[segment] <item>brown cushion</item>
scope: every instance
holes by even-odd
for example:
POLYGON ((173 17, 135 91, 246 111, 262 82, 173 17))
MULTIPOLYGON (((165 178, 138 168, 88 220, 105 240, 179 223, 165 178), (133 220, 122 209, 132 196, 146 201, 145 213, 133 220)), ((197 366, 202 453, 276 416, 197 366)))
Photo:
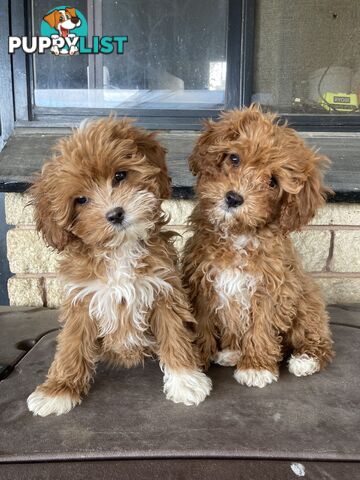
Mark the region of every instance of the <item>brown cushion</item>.
POLYGON ((18 342, 25 342, 20 347, 25 348, 31 345, 31 340, 35 340, 50 330, 59 328, 59 324, 57 320, 58 311, 44 308, 36 308, 26 307, 22 308, 6 307, 0 306, 0 364, 12 364, 22 354, 22 350, 17 347, 18 342))
POLYGON ((209 372, 214 384, 213 394, 198 407, 188 407, 167 401, 162 391, 162 375, 156 361, 148 361, 145 366, 128 370, 108 368, 101 364, 90 393, 81 406, 62 416, 34 417, 27 411, 26 398, 44 378, 54 354, 56 333, 48 334, 25 356, 12 374, 0 384, 0 462, 96 459, 129 459, 138 460, 151 459, 201 458, 205 460, 283 459, 302 461, 329 460, 360 461, 360 411, 359 407, 360 389, 360 325, 358 309, 332 308, 331 313, 334 324, 333 330, 337 355, 332 365, 323 372, 307 378, 295 378, 283 368, 278 382, 262 389, 239 386, 232 377, 233 369, 213 366, 209 372))

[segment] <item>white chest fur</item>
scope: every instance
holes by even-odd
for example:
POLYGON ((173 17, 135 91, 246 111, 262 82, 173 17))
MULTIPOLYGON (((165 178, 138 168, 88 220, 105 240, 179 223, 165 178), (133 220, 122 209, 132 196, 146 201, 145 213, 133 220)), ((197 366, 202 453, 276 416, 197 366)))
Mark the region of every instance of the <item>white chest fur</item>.
POLYGON ((160 276, 152 276, 139 273, 137 269, 146 253, 145 248, 137 246, 136 248, 118 250, 105 258, 107 266, 107 281, 97 279, 79 283, 69 283, 65 286, 67 293, 73 295, 73 305, 83 300, 88 296, 92 296, 89 303, 89 315, 97 321, 99 329, 99 335, 104 336, 116 331, 121 321, 131 321, 136 330, 140 335, 148 326, 145 321, 146 314, 151 308, 156 297, 160 292, 169 290, 172 286, 160 276), (119 304, 123 306, 126 315, 119 315, 119 304))
POLYGON ((219 298, 219 308, 223 308, 229 306, 230 301, 240 304, 243 310, 249 312, 251 305, 251 298, 256 289, 257 283, 257 278, 246 271, 247 261, 247 255, 246 247, 251 240, 256 249, 259 243, 242 234, 233 239, 234 255, 234 260, 233 264, 221 270, 217 269, 214 279, 214 288, 219 298))
POLYGON ((241 268, 234 267, 236 268, 229 268, 218 272, 215 278, 214 287, 219 297, 220 303, 220 308, 228 306, 230 301, 234 301, 240 304, 245 310, 249 310, 251 305, 251 298, 256 288, 257 281, 254 276, 244 272, 241 268))

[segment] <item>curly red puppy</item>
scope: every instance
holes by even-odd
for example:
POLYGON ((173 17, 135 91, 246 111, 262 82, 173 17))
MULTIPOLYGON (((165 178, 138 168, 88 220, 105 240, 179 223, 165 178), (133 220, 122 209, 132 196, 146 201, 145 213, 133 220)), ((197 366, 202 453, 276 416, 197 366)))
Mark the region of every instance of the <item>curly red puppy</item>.
POLYGON ((242 384, 261 387, 278 379, 279 363, 286 354, 292 352, 288 365, 290 372, 298 376, 313 374, 325 366, 333 356, 332 343, 324 302, 318 287, 309 275, 305 274, 288 233, 299 229, 313 218, 317 209, 323 205, 328 191, 323 184, 321 171, 328 160, 307 147, 294 130, 278 124, 273 114, 263 114, 256 106, 247 109, 230 111, 223 114, 219 122, 207 121, 205 130, 200 136, 189 160, 190 168, 197 177, 196 188, 198 200, 190 219, 193 236, 186 243, 183 261, 184 284, 190 293, 190 298, 197 321, 198 339, 203 364, 207 366, 211 360, 223 365, 236 366, 235 379, 242 384))
POLYGON ((31 190, 34 200, 37 227, 49 245, 63 253, 60 263, 60 274, 65 285, 66 297, 60 314, 65 326, 59 335, 56 354, 46 380, 28 399, 28 408, 35 414, 43 416, 53 413, 62 415, 81 402, 81 396, 88 392, 97 360, 104 359, 128 367, 142 363, 145 355, 158 355, 164 374, 164 388, 167 398, 188 405, 200 403, 210 392, 211 382, 199 369, 198 357, 192 345, 192 335, 187 327, 194 322, 175 264, 176 254, 169 233, 162 229, 166 222, 160 200, 170 195, 170 183, 165 162, 165 151, 151 134, 134 127, 129 121, 111 118, 88 123, 71 136, 60 141, 53 158, 44 165, 41 175, 31 190))

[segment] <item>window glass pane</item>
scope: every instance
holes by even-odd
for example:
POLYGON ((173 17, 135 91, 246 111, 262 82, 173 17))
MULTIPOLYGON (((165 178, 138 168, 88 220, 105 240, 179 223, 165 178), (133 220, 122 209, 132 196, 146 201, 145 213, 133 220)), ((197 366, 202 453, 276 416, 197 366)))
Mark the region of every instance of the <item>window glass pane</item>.
MULTIPOLYGON (((35 105, 42 107, 72 107, 184 109, 218 109, 224 106, 226 72, 226 47, 228 0, 109 0, 85 1, 76 1, 76 6, 85 16, 89 25, 89 36, 128 36, 128 41, 124 46, 124 54, 70 55, 55 56, 48 51, 44 55, 34 54, 35 105)), ((53 2, 42 0, 33 0, 33 32, 38 36, 42 17, 52 8, 53 2)))
MULTIPOLYGON (((38 93, 44 90, 50 90, 48 96, 66 96, 66 93, 59 93, 69 89, 86 89, 88 82, 87 77, 88 55, 78 55, 74 56, 66 55, 62 55, 56 56, 48 51, 43 54, 35 54, 30 56, 33 58, 35 91, 35 104, 37 100, 38 93)), ((41 34, 40 27, 44 16, 57 5, 56 3, 45 0, 32 0, 32 10, 33 14, 32 21, 32 29, 33 35, 38 36, 41 34)), ((87 8, 88 0, 76 0, 76 7, 87 17, 88 13, 87 8)), ((58 29, 54 28, 51 33, 56 34, 58 29)), ((38 95, 42 98, 43 94, 38 95)), ((60 2, 58 6, 62 6, 60 2)))
POLYGON ((358 104, 360 97, 360 57, 358 51, 360 39, 360 1, 349 0, 257 0, 256 9, 256 26, 254 84, 252 100, 283 113, 301 113, 342 115, 359 113, 358 104))

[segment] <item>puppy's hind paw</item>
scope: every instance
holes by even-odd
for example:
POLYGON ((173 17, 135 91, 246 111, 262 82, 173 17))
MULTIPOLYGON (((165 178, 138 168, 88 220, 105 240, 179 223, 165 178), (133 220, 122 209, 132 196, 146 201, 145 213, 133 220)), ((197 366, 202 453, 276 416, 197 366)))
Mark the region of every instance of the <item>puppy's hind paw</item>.
POLYGON ((37 388, 27 399, 27 404, 29 411, 36 415, 44 417, 52 414, 59 415, 67 413, 76 405, 79 401, 74 400, 69 393, 58 394, 53 396, 46 394, 37 388))
POLYGON ((210 393, 212 386, 212 381, 203 373, 197 370, 177 372, 165 368, 164 381, 164 392, 168 400, 171 400, 175 403, 182 403, 188 406, 193 405, 197 405, 203 401, 210 393))
POLYGON ((259 388, 263 388, 267 385, 277 381, 278 379, 278 375, 276 375, 270 371, 265 369, 258 370, 254 369, 239 369, 234 372, 234 377, 238 383, 251 387, 254 386, 259 388))
POLYGON ((291 356, 288 362, 288 366, 289 372, 293 374, 298 377, 312 375, 320 370, 320 365, 318 359, 315 357, 310 356, 306 354, 300 355, 291 355, 291 356))

